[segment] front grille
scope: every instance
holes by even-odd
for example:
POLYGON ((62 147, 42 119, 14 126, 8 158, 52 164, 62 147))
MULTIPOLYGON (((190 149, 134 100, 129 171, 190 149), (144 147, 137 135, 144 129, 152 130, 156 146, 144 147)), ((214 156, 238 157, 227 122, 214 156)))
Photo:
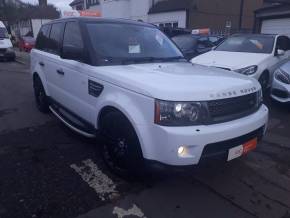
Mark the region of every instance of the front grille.
POLYGON ((6 49, 1 48, 0 51, 0 53, 6 53, 6 49))
POLYGON ((258 105, 258 95, 257 93, 253 93, 251 94, 245 95, 243 96, 230 98, 226 99, 209 101, 208 103, 208 107, 209 115, 213 124, 214 123, 224 122, 240 118, 244 116, 246 116, 257 111, 260 105, 258 105))
POLYGON ((277 89, 273 89, 272 92, 272 94, 280 98, 285 98, 285 99, 289 97, 289 95, 287 91, 285 91, 277 89))
POLYGON ((232 139, 216 143, 206 145, 203 151, 201 156, 201 160, 212 159, 227 160, 228 153, 229 149, 242 145, 251 140, 255 138, 257 138, 259 142, 260 140, 261 142, 264 132, 264 126, 254 131, 242 136, 232 139))

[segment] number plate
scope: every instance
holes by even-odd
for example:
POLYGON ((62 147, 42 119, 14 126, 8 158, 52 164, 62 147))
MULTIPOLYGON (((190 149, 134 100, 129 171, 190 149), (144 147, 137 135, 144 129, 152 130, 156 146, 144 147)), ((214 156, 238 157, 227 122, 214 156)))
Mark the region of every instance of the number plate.
POLYGON ((242 145, 229 149, 228 156, 227 162, 228 161, 230 161, 250 152, 250 151, 254 150, 257 146, 258 139, 256 138, 253 139, 247 142, 242 145))
POLYGON ((239 157, 243 155, 243 145, 242 145, 229 149, 228 157, 227 161, 230 161, 239 157))

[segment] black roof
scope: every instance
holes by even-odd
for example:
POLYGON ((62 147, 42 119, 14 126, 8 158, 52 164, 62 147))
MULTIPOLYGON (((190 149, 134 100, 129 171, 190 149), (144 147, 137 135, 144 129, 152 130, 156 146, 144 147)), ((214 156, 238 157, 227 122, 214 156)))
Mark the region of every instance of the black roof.
POLYGON ((72 6, 80 4, 84 4, 84 0, 75 0, 68 5, 72 6))
POLYGON ((131 24, 143 26, 152 27, 158 28, 155 25, 148 23, 145 22, 135 21, 128 19, 124 19, 108 18, 90 17, 68 17, 66 18, 62 18, 51 21, 47 24, 58 22, 60 21, 73 20, 77 20, 83 22, 96 22, 109 23, 126 24, 131 24))
POLYGON ((187 10, 191 8, 194 4, 195 1, 193 0, 167 0, 163 1, 160 1, 158 2, 150 8, 149 13, 150 14, 161 13, 165 12, 180 11, 187 10))

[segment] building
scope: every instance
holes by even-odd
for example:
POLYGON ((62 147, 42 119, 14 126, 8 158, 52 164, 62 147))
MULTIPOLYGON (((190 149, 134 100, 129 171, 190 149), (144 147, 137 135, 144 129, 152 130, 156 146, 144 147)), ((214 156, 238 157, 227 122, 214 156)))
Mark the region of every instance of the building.
POLYGON ((255 25, 255 31, 267 34, 284 34, 290 36, 290 0, 278 0, 274 1, 269 0, 265 0, 265 2, 264 6, 259 9, 255 11, 255 16, 256 20, 255 25))
POLYGON ((6 5, 12 4, 17 6, 18 7, 19 7, 24 4, 24 3, 19 0, 0 0, 0 7, 2 7, 6 5))
POLYGON ((151 7, 149 13, 149 20, 155 24, 159 20, 161 25, 170 26, 170 25, 174 26, 185 27, 191 29, 210 28, 212 32, 233 32, 240 31, 251 32, 253 27, 255 18, 254 11, 263 5, 263 0, 193 0, 169 0, 165 1, 159 2, 151 7))
POLYGON ((158 25, 162 27, 164 26, 179 27, 192 29, 201 28, 210 28, 212 32, 234 32, 238 30, 242 30, 248 32, 252 31, 254 25, 255 17, 254 11, 263 6, 263 0, 82 0, 74 0, 71 4, 74 10, 77 5, 82 5, 83 8, 90 10, 99 10, 102 17, 113 18, 123 18, 127 19, 140 20, 158 25))

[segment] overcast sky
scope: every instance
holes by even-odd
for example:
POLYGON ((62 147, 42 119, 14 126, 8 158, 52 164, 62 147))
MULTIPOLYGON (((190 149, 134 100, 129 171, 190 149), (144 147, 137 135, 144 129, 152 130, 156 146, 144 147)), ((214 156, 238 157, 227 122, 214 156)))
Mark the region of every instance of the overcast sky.
MULTIPOLYGON (((48 3, 51 4, 55 5, 58 8, 62 10, 71 10, 71 7, 68 5, 73 1, 71 0, 48 0, 48 3)), ((38 0, 21 0, 24 2, 28 2, 34 4, 38 3, 38 0)))

